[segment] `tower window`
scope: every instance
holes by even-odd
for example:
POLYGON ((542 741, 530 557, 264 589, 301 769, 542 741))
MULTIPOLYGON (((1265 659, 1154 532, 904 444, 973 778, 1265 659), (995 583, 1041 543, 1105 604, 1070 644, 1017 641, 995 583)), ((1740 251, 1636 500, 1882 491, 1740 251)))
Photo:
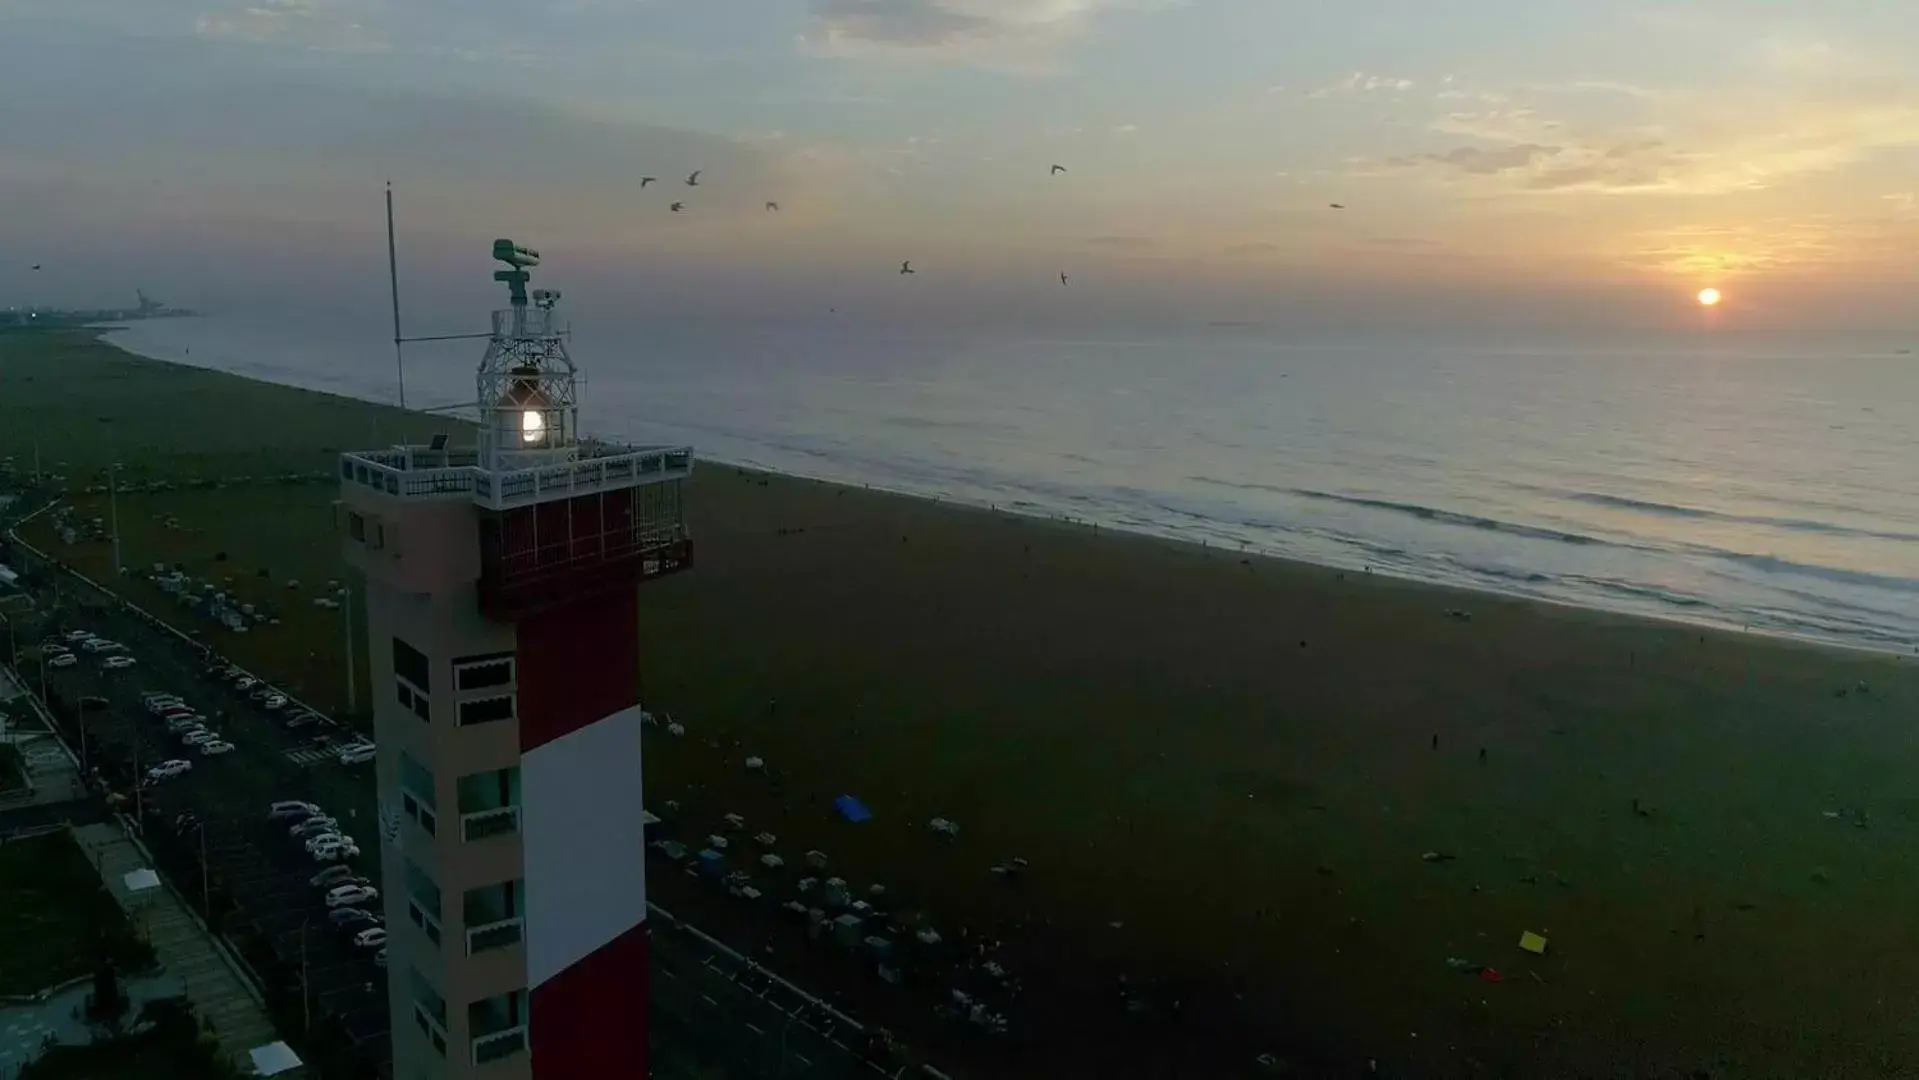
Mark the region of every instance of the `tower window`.
POLYGON ((393 660, 395 673, 409 682, 417 692, 430 693, 432 689, 430 678, 430 663, 425 655, 396 636, 393 640, 393 660))
POLYGON ((459 725, 466 726, 513 719, 516 714, 514 696, 510 694, 459 702, 459 725))

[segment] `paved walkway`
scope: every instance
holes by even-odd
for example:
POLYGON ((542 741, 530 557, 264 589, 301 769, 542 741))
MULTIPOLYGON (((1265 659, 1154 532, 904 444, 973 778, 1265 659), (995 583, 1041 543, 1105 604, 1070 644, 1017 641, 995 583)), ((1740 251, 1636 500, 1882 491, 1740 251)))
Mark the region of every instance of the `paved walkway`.
MULTIPOLYGON (((211 1018, 223 1051, 244 1071, 250 1069, 250 1050, 280 1040, 262 1006, 195 917, 169 889, 150 890, 136 897, 125 889, 124 875, 150 865, 116 823, 76 827, 74 837, 95 861, 110 892, 147 935, 164 970, 184 982, 187 994, 200 1018, 211 1018)), ((279 1074, 279 1080, 293 1080, 306 1074, 304 1069, 279 1074)))

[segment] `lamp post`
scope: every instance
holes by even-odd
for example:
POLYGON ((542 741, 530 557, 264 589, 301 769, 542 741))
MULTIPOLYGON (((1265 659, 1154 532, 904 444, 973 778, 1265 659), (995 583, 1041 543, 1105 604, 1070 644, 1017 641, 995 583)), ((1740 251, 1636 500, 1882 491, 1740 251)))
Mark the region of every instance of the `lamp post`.
MULTIPOLYGON (((122 572, 121 534, 118 526, 117 507, 117 473, 119 466, 117 459, 117 448, 109 426, 107 438, 109 453, 109 461, 108 465, 110 514, 112 533, 114 570, 117 577, 122 572)), ((110 417, 100 417, 98 421, 104 425, 110 425, 112 421, 110 417)))
POLYGON ((342 591, 343 626, 345 639, 346 703, 349 717, 357 711, 354 642, 352 615, 352 589, 349 583, 342 591))
POLYGON ((307 943, 307 933, 310 917, 303 917, 300 932, 300 979, 302 994, 303 1032, 311 1032, 310 995, 308 976, 307 943))

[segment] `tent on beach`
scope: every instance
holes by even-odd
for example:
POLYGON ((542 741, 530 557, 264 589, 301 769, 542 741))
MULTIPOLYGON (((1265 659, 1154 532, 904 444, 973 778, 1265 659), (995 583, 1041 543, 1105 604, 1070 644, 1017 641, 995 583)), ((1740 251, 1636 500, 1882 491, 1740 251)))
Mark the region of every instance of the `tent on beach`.
POLYGON ((862 823, 871 819, 873 815, 869 809, 857 799, 850 795, 841 795, 834 800, 834 807, 845 820, 854 823, 862 823))

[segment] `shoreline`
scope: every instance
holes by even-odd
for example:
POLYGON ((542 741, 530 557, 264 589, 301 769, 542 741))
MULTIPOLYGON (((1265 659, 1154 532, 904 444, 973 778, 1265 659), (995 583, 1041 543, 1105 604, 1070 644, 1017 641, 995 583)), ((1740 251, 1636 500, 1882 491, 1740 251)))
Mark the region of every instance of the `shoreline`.
MULTIPOLYGON (((1402 583, 1453 591, 1460 594, 1534 603, 1610 617, 1649 620, 1693 629, 1883 657, 1919 656, 1919 641, 1881 646, 1830 636, 1763 628, 1712 618, 1691 618, 1676 612, 1639 610, 1623 604, 1614 605, 1561 598, 1479 582, 1436 581, 1391 569, 1376 569, 1360 560, 1349 562, 1310 559, 1284 550, 1248 545, 1233 549, 1178 535, 1173 528, 1051 514, 987 500, 958 498, 931 491, 874 484, 797 468, 778 467, 761 462, 706 456, 693 444, 695 458, 702 463, 826 485, 852 487, 896 497, 921 500, 934 504, 1137 537, 1204 550, 1338 572, 1361 573, 1402 583)), ((117 325, 89 326, 76 332, 93 334, 94 340, 140 360, 336 397, 418 417, 433 417, 440 423, 452 418, 468 425, 473 422, 450 413, 429 413, 400 407, 391 402, 329 388, 301 386, 145 354, 109 337, 126 326, 117 325)))

